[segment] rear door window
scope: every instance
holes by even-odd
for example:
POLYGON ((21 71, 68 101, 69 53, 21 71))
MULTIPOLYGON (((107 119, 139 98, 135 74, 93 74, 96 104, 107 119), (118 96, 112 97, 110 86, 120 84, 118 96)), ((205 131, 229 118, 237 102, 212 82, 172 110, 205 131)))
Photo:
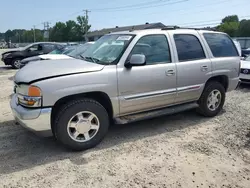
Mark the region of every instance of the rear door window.
POLYGON ((211 50, 214 57, 228 57, 239 56, 239 54, 236 47, 231 39, 227 35, 218 33, 204 33, 203 35, 209 46, 211 50))
POLYGON ((54 50, 55 49, 55 45, 51 44, 43 44, 44 49, 50 51, 54 50))
POLYGON ((178 56, 178 58, 180 62, 184 61, 188 61, 204 59, 206 58, 204 51, 201 44, 199 40, 196 36, 189 34, 176 34, 175 33, 174 38, 176 45, 178 56))

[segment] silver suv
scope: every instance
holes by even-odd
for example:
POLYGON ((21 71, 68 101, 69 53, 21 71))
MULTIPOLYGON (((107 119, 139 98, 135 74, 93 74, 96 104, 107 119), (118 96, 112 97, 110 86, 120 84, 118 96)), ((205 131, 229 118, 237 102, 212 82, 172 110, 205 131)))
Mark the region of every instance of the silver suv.
POLYGON ((113 33, 103 36, 77 59, 53 60, 32 63, 17 72, 14 78, 15 86, 11 102, 11 107, 16 120, 23 126, 35 132, 45 135, 54 135, 57 140, 65 146, 74 150, 83 150, 93 147, 101 142, 108 130, 110 123, 122 124, 163 115, 170 114, 194 108, 201 114, 208 117, 212 117, 218 114, 223 107, 225 100, 225 93, 235 89, 239 81, 240 59, 237 49, 230 37, 224 33, 194 29, 183 29, 175 27, 168 27, 163 29, 153 29, 123 32, 113 33))

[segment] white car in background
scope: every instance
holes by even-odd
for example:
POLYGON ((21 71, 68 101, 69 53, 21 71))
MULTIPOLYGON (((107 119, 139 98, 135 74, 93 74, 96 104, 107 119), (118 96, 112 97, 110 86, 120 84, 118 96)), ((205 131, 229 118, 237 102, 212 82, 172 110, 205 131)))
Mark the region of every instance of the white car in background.
POLYGON ((245 83, 250 84, 250 56, 247 57, 243 60, 241 62, 241 68, 240 79, 241 83, 245 83))
POLYGON ((233 40, 234 43, 239 53, 240 58, 242 56, 242 52, 240 43, 236 40, 233 40))
POLYGON ((59 49, 55 50, 48 54, 42 55, 40 55, 23 59, 20 64, 21 64, 20 67, 21 68, 28 64, 28 63, 41 60, 54 60, 67 59, 78 58, 79 55, 83 53, 85 53, 83 52, 95 42, 86 42, 86 43, 75 46, 65 47, 65 51, 64 49, 60 50, 59 49))

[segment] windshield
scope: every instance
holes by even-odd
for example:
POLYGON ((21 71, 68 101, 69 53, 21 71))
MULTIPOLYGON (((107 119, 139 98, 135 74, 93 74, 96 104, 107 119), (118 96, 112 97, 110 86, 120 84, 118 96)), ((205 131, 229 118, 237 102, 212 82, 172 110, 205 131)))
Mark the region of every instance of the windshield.
POLYGON ((249 56, 245 58, 246 61, 250 61, 250 56, 249 56))
POLYGON ((73 50, 69 53, 66 55, 72 56, 70 57, 80 58, 79 55, 83 54, 87 49, 87 48, 93 44, 90 43, 86 43, 78 46, 73 50))
POLYGON ((67 55, 69 54, 76 49, 75 47, 71 47, 66 49, 61 53, 67 55))
POLYGON ((84 60, 102 64, 110 64, 118 59, 122 53, 126 48, 132 39, 134 35, 114 34, 112 35, 106 35, 102 37, 98 40, 85 51, 84 53, 80 54, 80 55, 84 60))
POLYGON ((64 49, 56 49, 52 51, 48 54, 62 54, 62 53, 64 49))

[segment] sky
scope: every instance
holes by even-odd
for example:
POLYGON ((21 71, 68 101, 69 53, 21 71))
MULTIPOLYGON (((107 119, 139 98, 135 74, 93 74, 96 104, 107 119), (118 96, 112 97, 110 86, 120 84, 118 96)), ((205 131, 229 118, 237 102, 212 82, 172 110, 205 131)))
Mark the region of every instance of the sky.
POLYGON ((0 23, 0 32, 4 32, 9 29, 31 29, 34 25, 38 28, 43 29, 43 22, 50 22, 52 27, 57 21, 66 21, 70 19, 74 20, 79 15, 84 15, 83 9, 89 9, 89 21, 92 26, 90 30, 93 30, 118 26, 123 26, 157 22, 161 22, 166 25, 175 25, 196 27, 201 26, 214 25, 220 22, 223 17, 234 14, 238 15, 240 19, 250 19, 249 0, 107 0, 56 0, 44 0, 39 2, 34 0, 10 0, 1 0, 0 23))

